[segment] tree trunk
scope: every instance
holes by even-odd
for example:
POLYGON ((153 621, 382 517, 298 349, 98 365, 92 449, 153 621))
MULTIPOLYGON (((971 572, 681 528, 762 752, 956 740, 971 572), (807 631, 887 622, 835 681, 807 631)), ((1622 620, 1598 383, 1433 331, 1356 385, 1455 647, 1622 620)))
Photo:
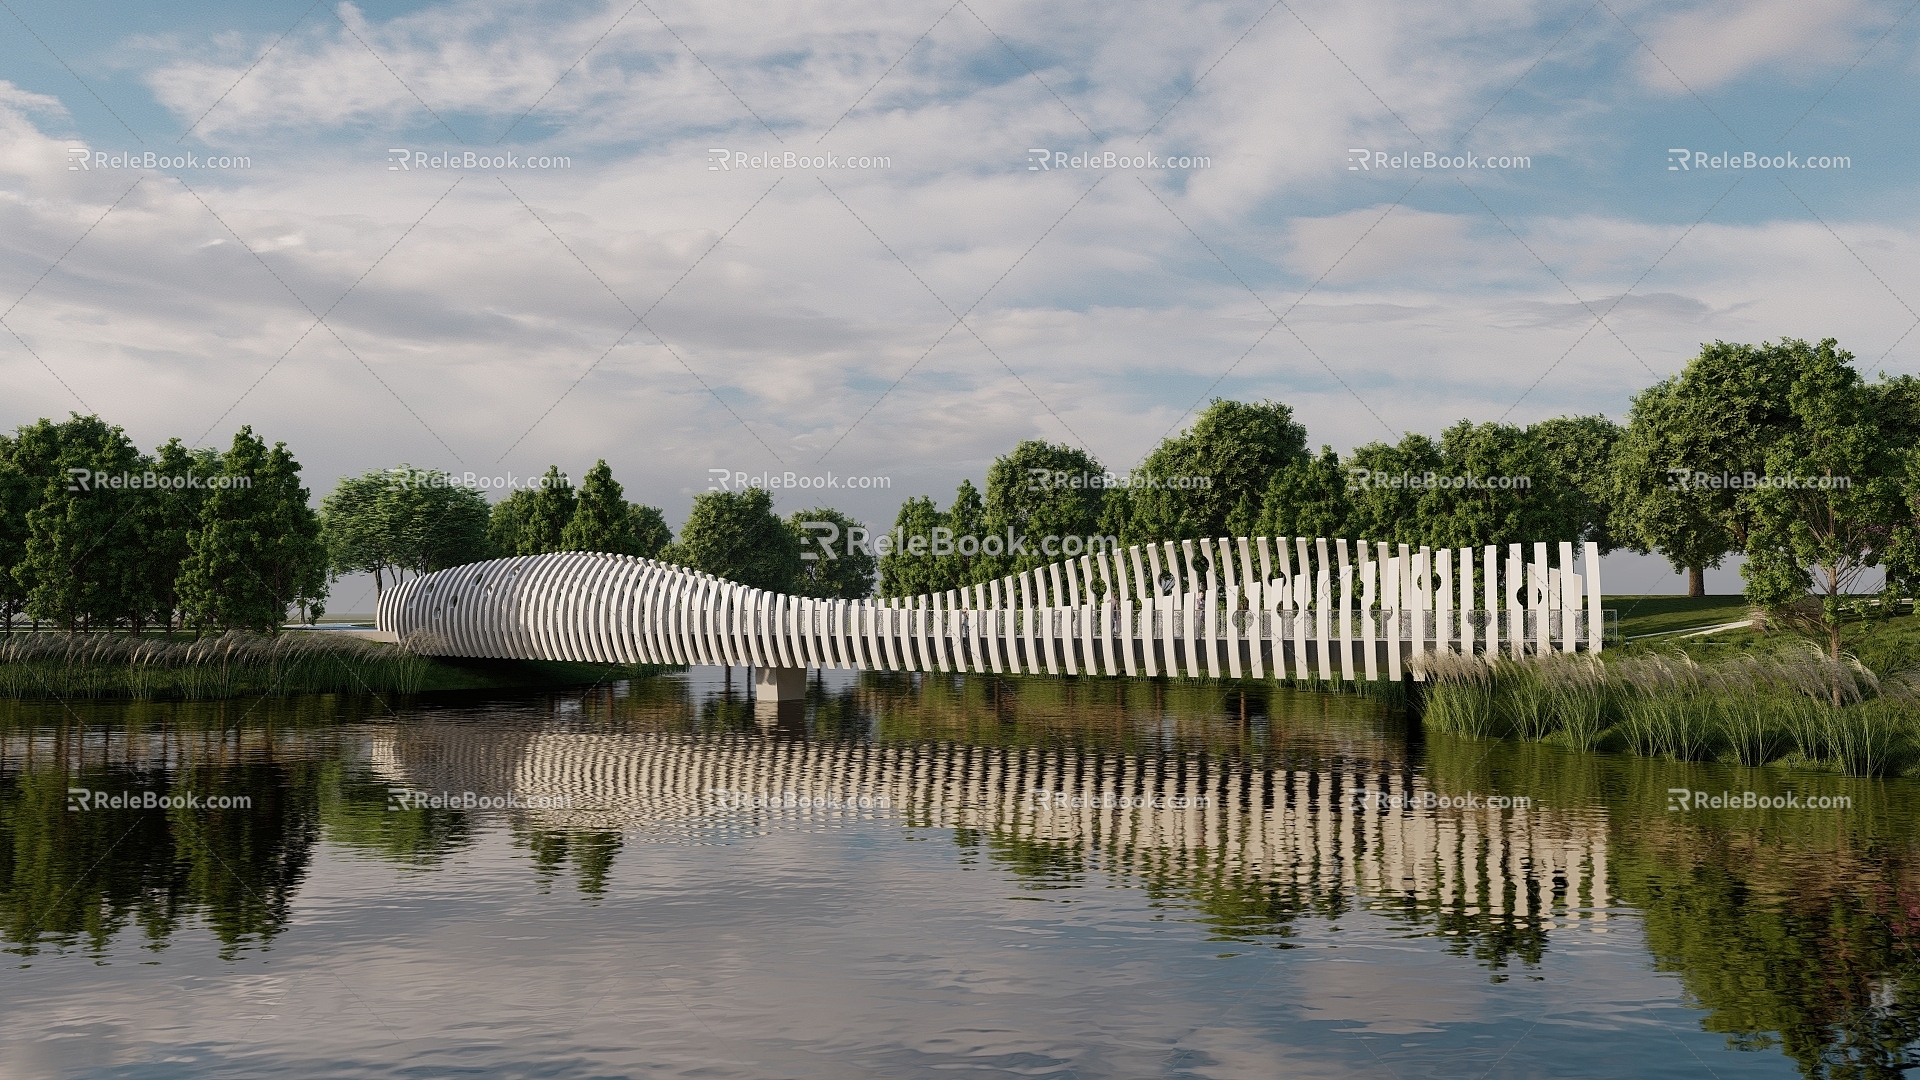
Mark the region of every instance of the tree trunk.
POLYGON ((1688 593, 1689 598, 1701 598, 1705 596, 1704 577, 1704 567, 1690 567, 1688 571, 1689 576, 1688 593))

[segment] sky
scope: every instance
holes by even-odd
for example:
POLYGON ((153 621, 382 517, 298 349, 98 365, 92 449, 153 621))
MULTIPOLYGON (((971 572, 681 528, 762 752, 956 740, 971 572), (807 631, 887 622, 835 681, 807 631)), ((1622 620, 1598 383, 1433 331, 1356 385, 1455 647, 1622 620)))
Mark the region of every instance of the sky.
MULTIPOLYGON (((1920 239, 1913 179, 1920 164, 1920 21, 1914 0, 1432 3, 1336 2, 743 4, 718 2, 87 5, 9 0, 0 26, 0 426, 97 412, 149 449, 171 437, 223 447, 242 424, 295 450, 317 502, 340 477, 403 463, 472 475, 493 491, 557 464, 575 477, 604 457, 632 499, 661 506, 675 525, 718 473, 819 478, 830 486, 777 490, 781 512, 824 504, 882 523, 911 495, 942 501, 1023 438, 1074 444, 1122 474, 1215 397, 1286 402, 1318 444, 1341 449, 1459 422, 1626 413, 1631 397, 1713 342, 1837 338, 1867 374, 1920 372, 1920 239)), ((1675 586, 1658 563, 1620 560, 1607 588, 1675 586)), ((1728 569, 1709 588, 1739 590, 1728 569)))

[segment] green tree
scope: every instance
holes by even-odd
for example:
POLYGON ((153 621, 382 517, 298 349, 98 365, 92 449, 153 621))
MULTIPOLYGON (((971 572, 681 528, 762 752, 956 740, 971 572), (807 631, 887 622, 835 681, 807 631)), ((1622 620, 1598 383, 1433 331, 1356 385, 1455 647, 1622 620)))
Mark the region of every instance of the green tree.
POLYGON ((14 579, 13 572, 23 559, 26 536, 26 515, 36 507, 42 485, 32 484, 18 464, 17 439, 0 434, 0 627, 10 628, 15 617, 23 609, 26 590, 14 579))
POLYGON ((407 481, 391 489, 389 517, 396 542, 396 566, 409 573, 424 574, 489 558, 493 552, 489 535, 490 509, 484 497, 476 489, 454 482, 450 476, 437 470, 419 470, 405 464, 396 472, 407 481))
POLYGON ((655 558, 672 543, 673 535, 660 508, 630 502, 627 506, 628 527, 635 540, 635 554, 644 558, 655 558))
POLYGON ((1355 538, 1377 543, 1418 545, 1426 542, 1418 513, 1426 476, 1432 472, 1437 478, 1445 464, 1439 444, 1422 433, 1407 433, 1397 444, 1371 443, 1358 447, 1349 456, 1346 466, 1351 513, 1348 526, 1355 538))
POLYGON ((1531 425, 1527 431, 1558 475, 1578 493, 1580 524, 1577 540, 1595 542, 1603 555, 1617 548, 1612 526, 1614 492, 1613 453, 1625 430, 1602 415, 1557 417, 1531 425))
POLYGON ((850 599, 864 598, 873 594, 877 560, 871 552, 870 540, 865 551, 855 549, 849 541, 852 530, 865 530, 864 524, 835 509, 820 507, 796 512, 790 516, 789 523, 801 545, 802 566, 796 589, 798 595, 850 599))
POLYGON ((364 573, 373 575, 377 597, 383 594, 386 577, 390 574, 397 575, 390 537, 387 498, 394 478, 385 470, 373 470, 356 477, 342 478, 331 493, 322 501, 320 512, 323 545, 327 553, 329 572, 335 575, 364 573))
MULTIPOLYGON (((1575 483, 1562 474, 1533 433, 1514 425, 1461 421, 1444 432, 1440 444, 1441 464, 1431 485, 1425 486, 1415 507, 1418 543, 1447 548, 1476 547, 1559 539, 1580 540, 1588 512, 1585 497, 1575 483)), ((1557 562, 1557 544, 1548 546, 1557 562)))
POLYGON ((611 470, 602 458, 586 474, 576 496, 573 515, 562 530, 561 551, 595 551, 637 556, 639 545, 633 532, 629 509, 621 485, 612 478, 611 470))
POLYGON ((182 566, 179 590, 183 606, 193 626, 277 632, 291 605, 300 607, 307 618, 317 617, 326 593, 326 550, 321 540, 318 516, 308 505, 308 493, 299 483, 299 467, 282 442, 269 450, 249 426, 243 427, 222 459, 221 475, 203 506, 201 527, 192 538, 190 555, 182 566))
POLYGON ((528 553, 521 550, 521 541, 526 532, 537 492, 530 489, 514 490, 491 508, 487 531, 489 545, 495 557, 505 557, 528 553))
POLYGON ((153 471, 172 482, 149 493, 141 510, 140 543, 144 573, 140 581, 139 608, 147 615, 159 619, 169 633, 181 606, 178 591, 180 571, 191 552, 191 538, 201 525, 201 513, 208 494, 203 481, 220 473, 220 453, 210 448, 188 448, 176 437, 157 449, 153 471))
POLYGON ((1767 443, 1793 423, 1788 397, 1796 372, 1812 351, 1805 341, 1784 339, 1777 344, 1744 345, 1715 342, 1705 346, 1680 374, 1646 389, 1633 399, 1626 428, 1614 451, 1611 483, 1614 541, 1637 552, 1657 551, 1689 576, 1689 596, 1704 596, 1704 570, 1719 566, 1727 555, 1744 549, 1750 525, 1737 489, 1713 479, 1763 472, 1767 443))
POLYGON ((1230 535, 1234 525, 1248 529, 1259 513, 1262 497, 1279 470, 1307 459, 1307 434, 1285 404, 1263 401, 1251 403, 1214 399, 1189 429, 1165 440, 1148 455, 1126 488, 1127 520, 1123 540, 1134 542, 1230 535))
POLYGON ((1920 379, 1905 374, 1876 383, 1879 401, 1878 416, 1883 437, 1897 452, 1893 468, 1898 486, 1898 501, 1887 545, 1886 570, 1887 599, 1920 597, 1920 379))
POLYGON ((389 575, 396 584, 408 573, 423 574, 488 558, 494 549, 489 536, 490 510, 483 496, 440 471, 404 465, 391 469, 371 471, 342 481, 321 504, 320 523, 331 574, 368 573, 373 575, 379 596, 389 575))
POLYGON ((1350 523, 1354 513, 1349 487, 1351 478, 1331 447, 1323 446, 1319 457, 1306 457, 1285 466, 1274 475, 1262 497, 1260 513, 1249 533, 1277 537, 1357 537, 1350 523))
POLYGON ((963 479, 956 490, 954 500, 945 513, 943 525, 951 534, 942 536, 943 545, 951 545, 949 550, 935 550, 934 576, 937 589, 943 591, 987 581, 994 577, 998 562, 981 553, 979 546, 986 534, 984 498, 968 479, 963 479))
POLYGON ((896 517, 893 530, 884 541, 886 552, 879 559, 881 595, 891 597, 911 596, 937 591, 941 586, 937 557, 932 553, 937 530, 948 530, 947 518, 929 496, 909 498, 901 507, 896 517))
POLYGON ((763 488, 752 487, 737 491, 709 491, 696 496, 679 541, 671 551, 672 561, 748 586, 770 591, 793 592, 801 573, 800 542, 794 531, 772 511, 772 495, 763 488))
POLYGON ((565 550, 563 533, 577 510, 577 500, 569 479, 555 466, 550 466, 527 504, 527 514, 513 553, 521 556, 565 550))
MULTIPOLYGON (((1079 448, 1033 440, 1021 442, 1011 453, 995 459, 988 472, 983 518, 988 546, 996 550, 983 563, 983 579, 1017 573, 1058 561, 1062 556, 1046 554, 1040 549, 1044 536, 1098 536, 1105 502, 1104 470, 1097 460, 1079 448)), ((884 592, 886 564, 882 563, 884 592)))
POLYGON ((127 477, 143 474, 146 462, 121 429, 107 425, 97 417, 74 415, 49 435, 57 446, 54 473, 44 481, 39 505, 27 514, 27 537, 22 560, 14 569, 15 580, 27 590, 26 607, 35 618, 56 622, 70 630, 137 617, 137 515, 143 491, 127 488, 127 477))
POLYGON ((0 613, 9 625, 24 610, 33 581, 23 570, 30 531, 27 520, 46 497, 49 481, 55 478, 60 450, 60 426, 44 419, 33 425, 20 427, 14 437, 0 436, 0 613))
POLYGON ((1761 486, 1740 491, 1741 512, 1752 524, 1747 543, 1748 562, 1742 568, 1748 600, 1794 621, 1808 624, 1826 638, 1830 656, 1840 658, 1842 621, 1857 605, 1864 577, 1885 558, 1891 532, 1898 522, 1903 462, 1880 428, 1877 394, 1850 365, 1853 356, 1828 339, 1799 353, 1798 369, 1789 393, 1790 419, 1769 437, 1761 486), (1819 604, 1807 611, 1803 602, 1811 588, 1819 604))

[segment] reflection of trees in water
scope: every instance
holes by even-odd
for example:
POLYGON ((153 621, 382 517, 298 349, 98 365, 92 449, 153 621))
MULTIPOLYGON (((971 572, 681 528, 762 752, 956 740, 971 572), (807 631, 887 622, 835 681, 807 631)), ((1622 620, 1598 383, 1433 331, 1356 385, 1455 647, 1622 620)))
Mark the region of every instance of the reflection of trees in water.
MULTIPOLYGON (((429 868, 473 844, 484 818, 458 809, 391 811, 381 760, 406 763, 406 782, 521 784, 537 763, 624 761, 663 735, 708 767, 764 768, 761 755, 817 761, 842 755, 876 784, 904 772, 947 792, 945 813, 912 807, 905 819, 952 829, 963 854, 1034 890, 1076 889, 1107 875, 1223 939, 1287 948, 1307 923, 1367 909, 1501 977, 1533 964, 1615 901, 1640 909, 1656 967, 1675 973, 1709 1029, 1748 1049, 1784 1051, 1811 1077, 1900 1077, 1920 1042, 1920 870, 1911 829, 1920 812, 1913 786, 1686 765, 1434 736, 1415 749, 1367 699, 1248 693, 1243 724, 1238 687, 1061 680, 870 676, 851 688, 813 697, 799 726, 766 729, 746 693, 700 700, 663 680, 488 709, 420 709, 391 729, 370 770, 358 734, 343 735, 314 704, 228 738, 217 734, 240 715, 203 705, 214 735, 167 731, 195 708, 136 702, 137 718, 116 733, 22 745, 19 725, 0 728, 8 770, 0 778, 0 935, 13 953, 80 947, 104 956, 117 935, 137 934, 158 949, 185 923, 202 922, 230 956, 282 933, 317 838, 406 867, 429 868), (1183 813, 1122 821, 1101 813, 1027 817, 1012 811, 1030 786, 1075 788, 1087 781, 1123 790, 1211 791, 1226 809, 1208 820, 1183 813), (1402 789, 1412 783, 1440 793, 1527 794, 1539 808, 1523 819, 1443 822, 1440 815, 1354 813, 1340 796, 1357 786, 1402 789), (1847 814, 1680 815, 1665 811, 1668 786, 1848 791, 1857 803, 1847 814), (250 795, 251 811, 67 812, 67 786, 250 795), (1577 859, 1535 849, 1579 838, 1577 859), (1294 838, 1251 827, 1281 821, 1294 838)), ((624 836, 608 823, 545 820, 538 811, 504 818, 541 889, 571 888, 590 901, 605 894, 624 836)))
POLYGON ((248 762, 168 772, 122 768, 43 769, 9 775, 0 782, 0 905, 8 950, 30 956, 48 943, 63 949, 85 942, 90 952, 104 956, 112 940, 130 924, 140 927, 150 948, 163 948, 184 919, 203 921, 230 958, 243 948, 263 946, 288 926, 292 898, 305 875, 319 824, 309 763, 248 762), (67 810, 69 785, 112 792, 153 791, 156 795, 247 796, 253 800, 250 810, 67 810))
MULTIPOLYGON (((1240 690, 1231 686, 1193 689, 1086 683, 881 676, 832 694, 815 694, 798 724, 749 721, 745 700, 692 701, 684 692, 596 693, 507 756, 495 751, 515 735, 487 724, 429 725, 396 734, 389 760, 397 783, 434 775, 450 786, 573 798, 569 811, 530 811, 527 822, 585 834, 631 827, 700 829, 723 823, 702 791, 882 796, 907 825, 953 829, 963 845, 1032 888, 1069 887, 1092 872, 1124 874, 1156 901, 1186 906, 1223 937, 1272 940, 1302 915, 1336 920, 1361 903, 1493 969, 1539 961, 1551 932, 1606 920, 1604 821, 1485 812, 1452 814, 1400 808, 1364 810, 1354 803, 1357 791, 1415 794, 1429 789, 1398 748, 1377 704, 1353 697, 1314 699, 1315 716, 1302 721, 1290 695, 1247 696, 1248 723, 1239 724, 1240 690), (1036 811, 1035 790, 1111 797, 1104 807, 1036 811), (1147 794, 1157 799, 1207 797, 1204 809, 1127 804, 1147 794), (1275 725, 1305 730, 1317 744, 1277 746, 1275 725)), ((529 844, 544 868, 568 848, 561 839, 529 844)), ((767 818, 797 824, 810 816, 804 809, 767 818)))
MULTIPOLYGON (((113 732, 74 725, 20 725, 17 716, 0 717, 0 937, 10 952, 30 956, 46 948, 82 948, 104 959, 121 934, 137 930, 148 949, 164 949, 185 924, 199 922, 221 945, 224 958, 267 945, 290 925, 292 905, 308 872, 315 842, 323 839, 403 865, 428 868, 473 842, 476 818, 463 810, 422 808, 390 809, 390 782, 353 760, 355 740, 341 738, 337 728, 249 726, 224 730, 225 703, 158 707, 146 702, 138 725, 113 732), (69 810, 69 787, 114 793, 247 798, 249 809, 69 810)), ((536 874, 571 861, 583 895, 599 896, 620 845, 617 833, 546 838, 547 830, 521 830, 543 844, 536 874)), ((325 720, 326 713, 306 708, 298 717, 325 720)))
POLYGON ((449 855, 469 847, 474 841, 472 824, 465 811, 412 805, 397 810, 391 805, 389 781, 337 760, 320 764, 319 805, 325 840, 409 866, 425 868, 437 865, 449 855))
POLYGON ((1580 755, 1532 744, 1500 744, 1433 736, 1425 760, 1443 788, 1526 792, 1547 806, 1608 805, 1611 878, 1620 902, 1640 910, 1655 968, 1675 973, 1708 1031, 1725 1033, 1732 1045, 1751 1050, 1780 1049, 1809 1077, 1886 1078, 1908 1075, 1920 1053, 1920 862, 1914 849, 1913 822, 1920 819, 1920 793, 1912 784, 1662 761, 1621 755, 1580 755), (1667 811, 1669 787, 1768 794, 1847 794, 1854 802, 1848 811, 1770 810, 1694 813, 1667 811))
POLYGON ((1651 830, 1642 842, 1623 848, 1618 866, 1623 896, 1645 912, 1648 943, 1659 969, 1678 973, 1691 1001, 1706 1012, 1703 1028, 1727 1034, 1731 1044, 1752 1050, 1779 1046, 1809 1077, 1895 1078, 1920 1062, 1920 1006, 1920 884, 1905 854, 1878 849, 1823 852, 1824 868, 1795 860, 1753 859, 1699 830, 1651 830))
MULTIPOLYGON (((1312 749, 1326 756, 1352 753, 1378 760, 1405 756, 1406 726, 1379 698, 1353 693, 1321 694, 1257 683, 1175 683, 1114 678, 1005 677, 867 672, 855 684, 831 690, 810 688, 803 719, 790 730, 821 740, 936 738, 987 745, 1036 745, 1052 743, 1135 752, 1178 749, 1264 753, 1274 749, 1312 749)), ((598 688, 581 697, 573 720, 611 730, 669 732, 708 735, 759 732, 768 728, 766 715, 757 711, 743 667, 730 694, 697 695, 678 679, 641 680, 598 688)))
POLYGON ((1167 682, 1119 679, 1000 678, 968 676, 882 674, 865 676, 859 686, 844 693, 849 707, 864 711, 879 738, 938 738, 983 745, 1065 745, 1137 753, 1177 751, 1224 753, 1255 757, 1289 756, 1282 751, 1309 751, 1320 757, 1354 754, 1376 760, 1401 756, 1404 748, 1403 726, 1375 699, 1353 694, 1314 694, 1262 684, 1167 682))
POLYGON ((549 829, 515 822, 512 831, 515 845, 529 852, 542 895, 549 893, 553 883, 568 863, 572 862, 577 888, 582 895, 596 901, 605 894, 607 878, 616 856, 623 846, 622 835, 618 831, 549 829))

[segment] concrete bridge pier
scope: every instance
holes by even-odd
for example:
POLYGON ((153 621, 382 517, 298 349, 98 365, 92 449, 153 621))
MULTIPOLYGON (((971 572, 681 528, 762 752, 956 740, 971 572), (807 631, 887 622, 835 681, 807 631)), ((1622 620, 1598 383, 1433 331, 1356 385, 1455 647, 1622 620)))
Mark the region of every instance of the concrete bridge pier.
POLYGON ((806 669, 795 667, 755 667, 754 672, 754 695, 756 702, 784 702, 804 700, 806 688, 806 669))

